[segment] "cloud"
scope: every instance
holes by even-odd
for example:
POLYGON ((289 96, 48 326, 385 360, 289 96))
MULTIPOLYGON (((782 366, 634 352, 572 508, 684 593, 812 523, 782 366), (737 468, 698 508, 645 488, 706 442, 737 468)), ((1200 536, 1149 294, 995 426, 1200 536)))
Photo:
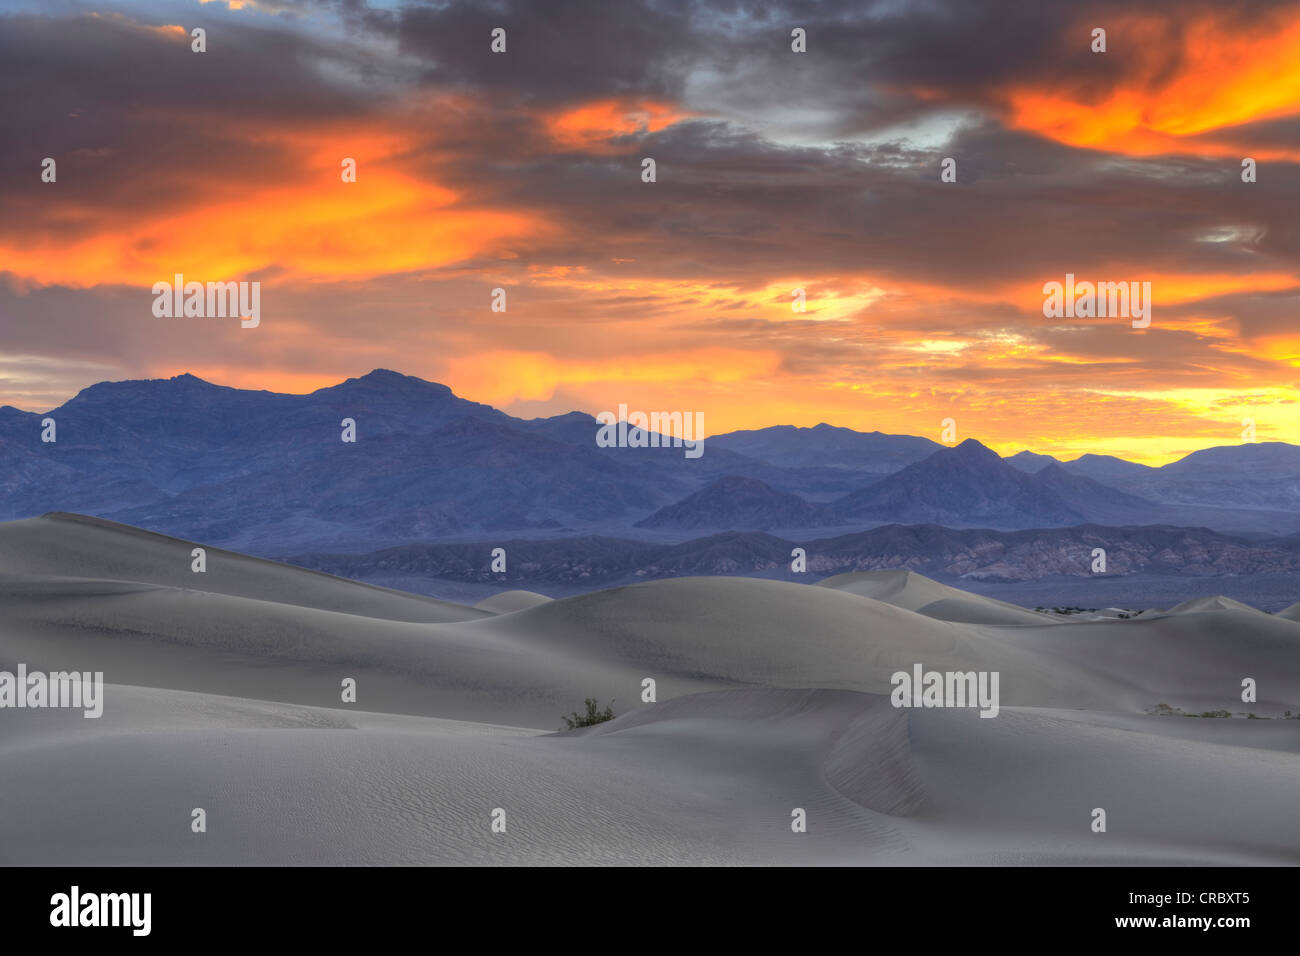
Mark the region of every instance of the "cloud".
POLYGON ((972 433, 1009 444, 1033 420, 1040 440, 1100 451, 1147 420, 1154 455, 1220 426, 1203 390, 1225 389, 1265 404, 1260 436, 1295 437, 1298 341, 1291 327, 1300 281, 1299 180, 1290 161, 1300 149, 1300 22, 1295 4, 1171 4, 976 2, 778 4, 531 2, 382 4, 285 2, 203 7, 210 52, 194 55, 175 15, 140 4, 132 14, 0 16, 0 124, 9 131, 0 158, 0 318, 8 351, 28 357, 2 383, 0 401, 46 394, 32 360, 67 362, 66 388, 91 382, 101 364, 123 375, 193 371, 236 384, 303 389, 383 366, 444 380, 474 398, 550 412, 573 400, 601 404, 621 384, 645 407, 701 406, 711 430, 821 421, 923 433, 948 414, 960 414, 972 433), (260 278, 265 321, 252 338, 217 323, 159 322, 148 313, 148 286, 177 272, 202 280, 260 278), (1152 281, 1154 327, 1141 333, 1122 322, 1044 320, 1041 285, 1070 273, 1095 281, 1152 281), (1258 183, 1240 182, 1240 155, 1260 159, 1258 183), (1092 25, 1108 28, 1107 53, 1089 52, 1092 25), (42 157, 58 159, 58 183, 39 181, 42 157), (793 25, 807 29, 809 53, 790 52, 793 25), (507 29, 508 52, 491 53, 490 30, 507 29), (358 160, 357 183, 339 180, 342 158, 358 160), (495 287, 510 296, 506 314, 487 308, 495 287), (940 182, 942 158, 956 159, 957 182, 940 182), (656 159, 658 181, 642 183, 640 160, 656 159), (806 289, 807 312, 791 312, 792 288, 806 289))

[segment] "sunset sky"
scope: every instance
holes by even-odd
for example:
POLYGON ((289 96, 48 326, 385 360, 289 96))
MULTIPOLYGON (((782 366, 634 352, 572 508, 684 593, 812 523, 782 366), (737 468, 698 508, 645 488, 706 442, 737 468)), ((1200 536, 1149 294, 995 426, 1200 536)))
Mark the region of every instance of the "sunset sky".
POLYGON ((438 4, 308 0, 106 3, 0 1, 0 403, 43 412, 95 381, 194 374, 219 384, 302 393, 383 367, 445 383, 460 395, 527 417, 618 408, 703 411, 706 432, 818 422, 939 438, 943 418, 1004 454, 1025 448, 1069 458, 1091 450, 1159 464, 1201 447, 1240 442, 1243 418, 1254 418, 1260 440, 1300 441, 1300 9, 1296 4, 1021 2, 974 0, 819 3, 447 2, 438 4), (152 285, 179 272, 188 279, 261 281, 261 326, 243 330, 237 320, 154 317, 152 285), (1082 280, 1152 282, 1152 325, 1135 330, 1127 319, 1044 319, 1042 286, 1069 273, 1082 280), (57 159, 57 183, 40 182, 42 158, 57 159), (807 53, 791 52, 792 28, 807 30, 807 53), (343 158, 357 159, 358 182, 341 182, 343 158), (1242 183, 1242 158, 1257 160, 1258 182, 1242 183), (490 51, 492 28, 507 30, 507 52, 490 51), (192 28, 206 29, 207 53, 191 52, 192 28), (642 158, 656 159, 657 183, 641 182, 642 158), (489 310, 494 287, 507 290, 507 312, 489 310), (943 158, 956 159, 957 182, 940 182, 943 158), (1107 52, 1091 52, 1093 28, 1107 30, 1107 52), (808 311, 791 311, 791 290, 802 287, 808 311))

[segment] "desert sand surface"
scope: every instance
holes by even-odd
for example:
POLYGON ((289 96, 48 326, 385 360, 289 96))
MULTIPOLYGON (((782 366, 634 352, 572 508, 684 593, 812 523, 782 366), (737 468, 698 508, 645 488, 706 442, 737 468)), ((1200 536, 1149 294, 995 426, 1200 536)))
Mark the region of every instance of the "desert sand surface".
POLYGON ((556 600, 508 591, 471 609, 208 548, 206 572, 191 572, 191 543, 79 516, 59 515, 0 524, 0 670, 104 672, 104 714, 96 720, 69 709, 0 709, 0 864, 146 864, 1107 865, 1300 864, 1300 721, 1285 716, 1300 712, 1300 622, 1212 597, 1143 619, 1074 621, 978 597, 907 572, 869 572, 802 584, 739 578, 676 578, 556 600), (1000 711, 990 720, 973 707, 895 708, 891 675, 920 663, 926 670, 998 672, 1000 711), (616 720, 561 733, 562 717, 591 697, 614 706, 616 720), (192 809, 206 811, 206 832, 191 831, 192 809), (1240 700, 1245 678, 1256 682, 1257 701, 1240 700), (1094 809, 1106 810, 1106 832, 1093 832, 1094 809), (341 699, 344 680, 355 680, 356 702, 341 699), (796 808, 806 817, 806 832, 791 829, 796 808), (654 680, 655 702, 642 700, 645 680, 654 680), (1231 718, 1183 716, 1224 710, 1231 718))
POLYGON ((500 593, 477 603, 475 607, 481 610, 487 610, 497 614, 514 612, 549 602, 551 598, 535 592, 524 590, 508 590, 500 593))
POLYGON ((995 599, 977 595, 940 583, 908 570, 885 570, 842 574, 823 579, 819 585, 869 598, 942 620, 965 623, 1014 625, 1019 624, 1041 625, 1051 620, 1049 616, 995 599))
POLYGON ((1243 603, 1221 595, 1208 596, 1210 597, 1195 598, 1180 603, 1169 609, 1166 613, 1171 614, 1183 614, 1207 611, 1228 610, 1251 613, 1263 613, 1243 603))

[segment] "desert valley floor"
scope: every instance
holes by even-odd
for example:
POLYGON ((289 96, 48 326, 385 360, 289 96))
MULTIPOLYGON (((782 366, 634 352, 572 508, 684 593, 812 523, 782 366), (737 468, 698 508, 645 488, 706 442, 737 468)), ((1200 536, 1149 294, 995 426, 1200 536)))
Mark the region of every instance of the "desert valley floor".
POLYGON ((0 669, 103 671, 104 716, 91 720, 74 710, 0 710, 0 864, 1300 864, 1300 719, 1300 639, 1300 613, 1267 614, 1226 600, 1207 599, 1128 620, 1047 615, 966 593, 902 570, 851 574, 807 584, 725 577, 672 579, 554 600, 516 590, 466 607, 209 548, 206 573, 191 572, 191 543, 93 519, 53 515, 0 524, 0 669), (998 671, 1002 710, 991 720, 968 708, 893 708, 889 675, 917 664, 942 671, 998 671), (615 721, 561 734, 556 729, 588 697, 614 702, 615 721), (1258 702, 1241 703, 1242 679, 1257 682, 1258 702), (657 703, 641 702, 643 679, 656 681, 657 703), (341 702, 343 679, 356 680, 356 703, 341 702), (191 831, 192 809, 205 809, 206 833, 191 831), (1105 808, 1106 832, 1092 832, 1093 809, 1105 808), (793 808, 806 812, 806 833, 791 830, 793 808), (492 832, 492 813, 505 810, 506 832, 492 832))

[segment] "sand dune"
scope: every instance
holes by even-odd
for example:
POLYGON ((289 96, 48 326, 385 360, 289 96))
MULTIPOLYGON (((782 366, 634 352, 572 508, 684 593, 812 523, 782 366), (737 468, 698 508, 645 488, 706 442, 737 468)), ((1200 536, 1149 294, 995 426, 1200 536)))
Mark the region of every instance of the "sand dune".
POLYGON ((509 613, 547 603, 552 599, 544 595, 525 590, 510 590, 495 595, 476 604, 477 609, 490 611, 497 614, 509 613))
POLYGON ((1181 614, 1228 610, 1241 612, 1262 613, 1243 603, 1221 595, 1190 599, 1180 603, 1169 609, 1166 613, 1171 614, 1181 614))
POLYGON ((486 616, 483 612, 439 600, 352 581, 215 548, 206 548, 206 573, 192 572, 191 550, 199 544, 92 517, 53 513, 38 518, 0 523, 0 576, 19 575, 137 582, 258 599, 393 620, 427 622, 469 620, 486 616))
POLYGON ((0 710, 0 863, 895 864, 978 863, 1300 863, 1291 796, 1300 773, 1300 721, 1153 716, 1157 704, 1192 713, 1223 710, 1275 718, 1300 710, 1300 630, 1293 621, 1213 599, 1142 620, 1071 621, 983 599, 903 571, 839 576, 817 586, 741 578, 675 578, 552 601, 527 592, 506 592, 470 609, 212 550, 205 575, 189 571, 190 543, 93 520, 53 516, 0 525, 0 668, 102 670, 108 683, 102 719, 63 710, 0 710), (1001 712, 992 720, 969 708, 901 709, 890 705, 891 673, 917 665, 942 671, 998 671, 1001 712), (614 702, 616 721, 558 734, 562 716, 590 697, 614 702), (208 833, 190 833, 190 809, 208 810, 208 833), (1246 706, 1238 697, 1243 677, 1257 681, 1258 700, 1246 706), (1094 806, 1108 810, 1107 833, 1089 830, 1094 806), (807 812, 807 833, 791 832, 793 808, 807 812), (507 832, 492 833, 490 813, 506 810, 507 832), (343 703, 340 687, 355 678, 357 702, 343 703), (653 679, 657 700, 642 701, 645 679, 653 679))
POLYGON ((963 623, 998 625, 1043 624, 1051 620, 1049 616, 994 599, 976 595, 948 586, 908 570, 886 570, 842 574, 823 579, 817 585, 866 597, 942 620, 963 623))
POLYGON ((90 729, 68 722, 15 742, 12 728, 0 740, 7 771, 0 843, 7 863, 82 863, 131 864, 919 864, 1300 863, 1300 839, 1285 821, 1300 754, 1186 737, 1217 722, 1150 718, 1159 727, 1180 724, 1186 735, 1170 738, 1097 723, 1078 713, 1013 709, 991 722, 964 711, 898 712, 882 697, 839 691, 747 690, 691 695, 580 734, 548 736, 496 725, 292 706, 115 686, 116 710, 90 729), (207 811, 207 833, 190 832, 192 808, 207 811), (1092 809, 1108 811, 1107 833, 1091 833, 1092 809), (795 807, 807 813, 806 833, 789 828, 795 807), (491 813, 505 810, 506 832, 492 833, 491 813))

